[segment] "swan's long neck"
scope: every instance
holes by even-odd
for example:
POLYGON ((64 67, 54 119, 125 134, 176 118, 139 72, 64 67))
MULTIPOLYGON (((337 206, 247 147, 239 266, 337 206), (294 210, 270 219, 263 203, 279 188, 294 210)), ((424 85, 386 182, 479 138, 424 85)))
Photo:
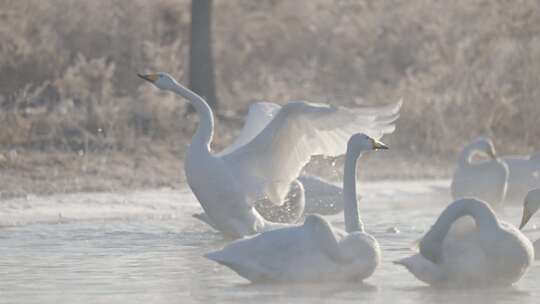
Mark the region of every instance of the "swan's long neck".
POLYGON ((435 223, 424 237, 421 243, 420 249, 423 254, 434 255, 436 260, 441 252, 443 242, 452 225, 455 221, 463 216, 470 216, 474 219, 476 226, 479 231, 493 231, 501 226, 500 225, 498 219, 492 209, 484 202, 475 199, 465 198, 454 202, 443 211, 435 223), (429 248, 429 252, 422 252, 425 248, 429 248))
POLYGON ((464 148, 459 157, 458 162, 460 166, 465 166, 470 164, 472 160, 473 155, 478 151, 479 151, 478 145, 474 144, 470 144, 470 145, 464 148))
POLYGON ((213 114, 211 109, 204 99, 195 93, 188 89, 177 83, 176 83, 172 90, 179 95, 187 99, 195 109, 199 117, 199 122, 197 130, 192 139, 191 146, 201 147, 210 154, 210 144, 212 140, 213 136, 214 126, 214 121, 213 114))
POLYGON ((360 151, 355 151, 348 146, 344 167, 343 189, 344 207, 344 216, 346 231, 350 233, 356 231, 364 231, 363 225, 359 217, 356 187, 356 171, 357 161, 360 156, 360 151))

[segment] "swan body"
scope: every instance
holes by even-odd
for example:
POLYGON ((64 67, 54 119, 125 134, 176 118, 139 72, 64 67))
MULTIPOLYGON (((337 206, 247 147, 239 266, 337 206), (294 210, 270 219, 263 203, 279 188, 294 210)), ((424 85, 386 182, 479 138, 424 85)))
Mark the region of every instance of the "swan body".
POLYGON ((383 144, 378 142, 363 134, 353 135, 348 144, 345 166, 344 188, 345 216, 346 232, 333 228, 329 222, 319 215, 308 215, 303 225, 296 225, 266 232, 232 242, 221 250, 209 253, 205 257, 230 268, 243 277, 253 282, 302 282, 363 280, 372 274, 380 262, 380 249, 376 240, 364 231, 363 226, 359 219, 356 195, 356 162, 362 151, 386 148, 383 144))
POLYGON ((540 188, 540 158, 533 156, 508 156, 502 158, 508 166, 509 172, 506 201, 510 203, 522 202, 530 189, 540 188))
MULTIPOLYGON (((291 189, 283 205, 280 206, 272 204, 264 200, 257 201, 254 208, 266 219, 273 222, 286 223, 294 223, 298 221, 304 213, 311 214, 332 215, 343 211, 342 188, 317 177, 309 175, 302 175, 291 184, 291 189)), ((202 213, 192 215, 196 218, 215 228, 206 214, 202 213)))
POLYGON ((535 260, 540 260, 540 239, 538 240, 536 240, 533 244, 534 251, 535 255, 535 260))
MULTIPOLYGON (((540 188, 535 188, 537 189, 530 190, 526 195, 524 200, 523 213, 522 219, 519 228, 522 229, 528 223, 530 219, 540 208, 540 188)), ((535 259, 540 260, 540 240, 536 240, 533 244, 535 255, 535 259)))
POLYGON ((493 206, 502 206, 506 194, 508 175, 508 168, 506 164, 496 156, 495 150, 491 141, 486 138, 478 138, 464 148, 459 157, 458 161, 458 165, 453 177, 451 185, 451 193, 454 200, 466 197, 474 197, 487 202, 493 206), (489 160, 473 162, 473 158, 477 152, 490 156, 489 160))
MULTIPOLYGON (((305 208, 305 198, 304 196, 305 192, 302 182, 301 184, 300 179, 291 182, 291 189, 283 205, 280 206, 272 204, 265 200, 258 200, 254 206, 256 210, 263 218, 276 223, 296 223, 303 215, 305 208)), ((212 223, 210 218, 204 213, 197 213, 192 216, 198 219, 219 231, 219 229, 212 223)))
POLYGON ((210 147, 213 136, 214 123, 212 111, 204 99, 181 85, 169 75, 164 73, 138 75, 163 90, 171 91, 188 100, 199 116, 199 125, 188 148, 184 166, 188 184, 200 203, 207 217, 214 227, 230 238, 239 238, 282 226, 264 219, 254 207, 256 202, 263 199, 279 205, 283 203, 291 184, 298 176, 303 166, 308 162, 312 155, 318 154, 336 156, 344 153, 340 143, 344 143, 351 134, 361 131, 379 139, 383 134, 393 132, 401 102, 388 106, 373 108, 346 109, 300 101, 287 104, 282 106, 266 103, 257 107, 257 114, 265 111, 273 113, 269 119, 259 122, 260 114, 246 118, 246 124, 237 140, 221 153, 212 153, 210 147))
POLYGON ((416 278, 430 285, 460 287, 510 285, 516 282, 524 275, 534 259, 534 253, 532 244, 517 228, 498 219, 494 212, 487 203, 473 198, 464 198, 454 202, 447 207, 420 242, 419 247, 419 253, 393 263, 405 266, 416 278), (448 237, 448 233, 455 221, 464 216, 469 216, 474 219, 475 227, 468 233, 459 237, 448 237))
MULTIPOLYGON (((298 185, 291 185, 291 191, 284 203, 289 205, 284 208, 279 208, 282 206, 272 206, 273 204, 262 203, 257 205, 257 209, 264 218, 274 221, 280 221, 289 218, 288 222, 294 222, 303 214, 293 211, 291 215, 287 215, 284 210, 300 210, 302 203, 305 208, 304 212, 309 213, 314 213, 326 215, 331 214, 337 214, 343 210, 342 193, 342 188, 334 185, 318 177, 307 175, 300 175, 296 181, 301 184, 305 192, 301 197, 298 189, 298 185)), ((223 155, 229 153, 249 142, 267 126, 278 113, 281 108, 279 105, 267 102, 258 102, 251 105, 248 112, 244 126, 235 141, 219 154, 223 155)))

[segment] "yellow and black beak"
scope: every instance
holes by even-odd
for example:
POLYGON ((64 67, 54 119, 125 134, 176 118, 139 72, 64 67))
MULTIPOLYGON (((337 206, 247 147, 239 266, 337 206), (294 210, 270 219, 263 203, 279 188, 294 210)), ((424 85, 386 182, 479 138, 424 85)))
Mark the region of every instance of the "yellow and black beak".
POLYGON ((532 215, 532 213, 525 207, 524 206, 522 218, 519 228, 520 230, 527 224, 530 219, 532 215))
POLYGON ((157 74, 143 74, 137 73, 137 76, 143 79, 153 83, 154 82, 157 80, 158 76, 157 74))
POLYGON ((376 150, 382 150, 389 149, 389 147, 385 144, 380 141, 376 140, 377 139, 372 139, 373 149, 376 150))

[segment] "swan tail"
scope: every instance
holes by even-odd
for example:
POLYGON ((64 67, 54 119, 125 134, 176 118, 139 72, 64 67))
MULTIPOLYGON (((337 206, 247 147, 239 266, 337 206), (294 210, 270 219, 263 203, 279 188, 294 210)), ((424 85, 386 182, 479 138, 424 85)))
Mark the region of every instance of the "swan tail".
POLYGON ((204 257, 217 263, 227 267, 235 272, 239 275, 248 280, 252 282, 264 282, 271 281, 274 279, 272 275, 262 267, 253 263, 249 262, 249 259, 242 261, 235 258, 226 252, 226 250, 219 250, 221 251, 216 251, 205 254, 204 257))
POLYGON ((209 220, 208 216, 204 213, 194 213, 196 214, 192 214, 192 217, 197 219, 207 224, 209 224, 209 220))
POLYGON ((197 219, 203 222, 208 225, 214 229, 218 231, 222 231, 216 227, 212 222, 206 213, 194 213, 196 214, 192 214, 192 217, 197 219))
POLYGON ((426 259, 419 254, 415 254, 415 255, 405 258, 399 260, 393 261, 393 265, 394 264, 403 266, 410 272, 418 279, 428 284, 432 285, 436 285, 441 284, 444 280, 444 274, 439 266, 426 259))
POLYGON ((208 259, 216 262, 221 264, 226 263, 227 263, 227 260, 222 251, 214 251, 205 254, 204 257, 208 259))
POLYGON ((225 266, 237 272, 238 272, 237 268, 241 268, 241 266, 231 255, 226 252, 226 250, 218 250, 220 251, 216 251, 210 252, 204 255, 204 257, 217 263, 225 266))

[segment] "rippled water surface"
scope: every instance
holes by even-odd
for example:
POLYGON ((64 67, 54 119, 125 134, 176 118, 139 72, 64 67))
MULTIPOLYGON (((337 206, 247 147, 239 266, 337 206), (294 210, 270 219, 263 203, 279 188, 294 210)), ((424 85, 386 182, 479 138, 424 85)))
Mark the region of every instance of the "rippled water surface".
MULTIPOLYGON (((540 303, 540 263, 535 264, 524 278, 513 288, 484 290, 440 290, 427 287, 402 268, 390 262, 410 254, 409 247, 432 223, 450 199, 446 193, 447 181, 395 182, 362 184, 361 215, 368 231, 377 238, 383 249, 383 262, 373 276, 361 284, 339 285, 335 284, 315 285, 252 285, 228 269, 203 258, 204 253, 222 247, 226 242, 220 235, 190 216, 201 209, 187 189, 182 191, 162 190, 121 193, 79 194, 45 197, 31 197, 0 202, 0 295, 0 302, 13 303, 132 303, 398 303, 540 303)), ((501 217, 518 224, 521 209, 510 207, 505 209, 501 217)), ((335 225, 343 227, 342 215, 331 216, 335 225)), ((534 228, 526 233, 534 239, 540 235, 534 228)), ((531 226, 540 221, 540 216, 532 219, 531 226)))

